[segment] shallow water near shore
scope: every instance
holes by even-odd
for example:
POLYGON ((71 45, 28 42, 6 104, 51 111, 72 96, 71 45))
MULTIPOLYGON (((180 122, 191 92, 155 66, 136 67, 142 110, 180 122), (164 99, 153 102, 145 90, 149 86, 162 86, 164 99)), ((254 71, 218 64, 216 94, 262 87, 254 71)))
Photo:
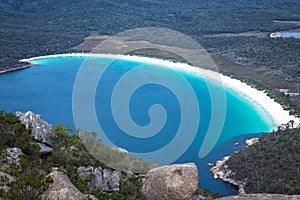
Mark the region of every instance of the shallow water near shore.
POLYGON ((300 39, 300 32, 282 32, 278 33, 274 33, 274 36, 272 37, 279 38, 295 38, 300 39))
MULTIPOLYGON (((24 112, 29 110, 42 115, 45 120, 52 124, 64 124, 71 127, 75 127, 72 110, 72 95, 74 83, 78 70, 85 58, 84 56, 76 56, 70 57, 60 56, 56 57, 36 59, 31 61, 36 66, 24 70, 12 72, 4 74, 0 74, 0 101, 1 109, 11 112, 19 111, 24 112)), ((209 170, 208 163, 213 163, 224 156, 232 154, 243 147, 243 141, 258 134, 271 131, 277 127, 268 114, 263 110, 253 104, 253 103, 229 88, 225 88, 226 96, 226 117, 224 127, 219 139, 213 150, 203 159, 198 159, 198 154, 206 132, 210 123, 211 115, 211 106, 210 95, 206 84, 212 84, 208 81, 205 81, 200 77, 179 70, 178 72, 187 80, 194 90, 198 101, 200 111, 200 115, 199 127, 196 136, 189 147, 183 155, 174 162, 176 163, 195 162, 198 167, 201 186, 214 192, 218 192, 224 195, 236 194, 235 188, 230 185, 219 180, 215 180, 209 170), (232 146, 237 141, 241 145, 232 146)), ((118 60, 110 65, 99 82, 95 97, 97 116, 100 120, 100 124, 105 132, 111 133, 110 138, 115 144, 132 152, 145 152, 161 148, 170 142, 176 133, 181 119, 180 105, 174 93, 167 88, 156 84, 149 84, 139 88, 132 96, 129 106, 132 119, 139 125, 144 126, 150 123, 148 112, 150 106, 154 104, 162 105, 165 109, 168 117, 161 133, 154 137, 152 137, 142 145, 136 145, 138 142, 134 138, 124 135, 115 122, 111 110, 111 103, 110 98, 116 83, 125 73, 141 65, 141 63, 127 60, 118 60)), ((143 75, 144 80, 145 79, 170 72, 164 68, 155 68, 157 69, 143 75)), ((98 57, 93 59, 99 63, 99 67, 110 62, 111 58, 104 58, 98 57)), ((76 127, 85 129, 87 127, 76 127)))

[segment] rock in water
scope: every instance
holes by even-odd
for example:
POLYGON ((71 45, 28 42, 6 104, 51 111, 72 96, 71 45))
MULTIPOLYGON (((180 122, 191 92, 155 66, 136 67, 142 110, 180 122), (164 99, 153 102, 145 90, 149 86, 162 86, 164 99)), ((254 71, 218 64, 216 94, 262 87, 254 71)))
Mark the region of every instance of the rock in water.
POLYGON ((142 193, 143 197, 147 200, 155 200, 159 199, 168 200, 187 200, 191 198, 195 193, 198 188, 198 171, 196 165, 193 163, 189 163, 185 164, 177 164, 155 168, 151 170, 147 173, 145 181, 142 188, 142 193))
POLYGON ((29 111, 25 113, 17 112, 16 111, 16 116, 18 116, 22 124, 26 125, 26 129, 30 129, 31 131, 32 136, 37 140, 41 142, 49 145, 52 146, 52 141, 55 140, 55 137, 53 133, 53 127, 41 118, 42 117, 29 111))
POLYGON ((51 172, 48 176, 49 176, 53 179, 53 183, 51 184, 49 188, 43 195, 43 200, 87 200, 88 198, 83 194, 72 184, 67 175, 64 174, 60 172, 54 171, 55 172, 51 172))
POLYGON ((252 138, 245 141, 245 142, 247 146, 250 146, 258 142, 259 142, 259 138, 252 138))

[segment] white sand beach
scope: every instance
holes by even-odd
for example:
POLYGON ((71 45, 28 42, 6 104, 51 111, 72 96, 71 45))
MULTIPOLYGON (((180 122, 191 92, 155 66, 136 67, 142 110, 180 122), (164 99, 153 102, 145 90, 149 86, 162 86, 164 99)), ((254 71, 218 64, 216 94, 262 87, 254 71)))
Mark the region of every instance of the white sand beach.
POLYGON ((132 60, 151 64, 155 64, 168 67, 173 68, 181 69, 187 72, 202 76, 218 82, 225 87, 230 88, 236 91, 259 107, 266 111, 276 124, 279 126, 283 124, 287 124, 290 120, 294 120, 294 128, 300 124, 300 118, 290 115, 288 111, 283 109, 283 107, 268 96, 264 91, 260 91, 246 84, 239 80, 221 74, 217 72, 212 71, 193 67, 191 65, 183 63, 177 63, 167 60, 146 57, 126 55, 99 54, 75 53, 71 53, 69 54, 61 54, 45 56, 31 58, 29 59, 23 59, 19 61, 24 62, 28 62, 30 63, 34 60, 38 59, 54 57, 63 56, 86 56, 114 58, 118 58, 128 60, 132 60))

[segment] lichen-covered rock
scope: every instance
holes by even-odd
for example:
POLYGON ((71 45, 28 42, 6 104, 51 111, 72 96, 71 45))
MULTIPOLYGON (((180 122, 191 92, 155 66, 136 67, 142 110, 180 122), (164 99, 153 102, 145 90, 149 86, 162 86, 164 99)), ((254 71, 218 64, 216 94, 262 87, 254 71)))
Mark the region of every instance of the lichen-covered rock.
POLYGON ((67 175, 57 171, 53 171, 55 172, 51 172, 48 176, 49 176, 53 179, 53 183, 50 185, 48 190, 42 195, 42 199, 45 200, 85 200, 89 199, 83 194, 72 184, 67 175))
POLYGON ((22 124, 24 124, 29 131, 30 128, 32 136, 37 140, 43 143, 47 144, 51 146, 53 142, 54 139, 55 141, 55 136, 53 133, 53 129, 52 125, 48 124, 47 122, 42 119, 41 115, 35 114, 30 111, 26 112, 27 113, 16 112, 16 116, 18 116, 22 124))
POLYGON ((88 200, 100 200, 98 198, 93 195, 88 194, 84 195, 86 196, 88 200))
POLYGON ((20 157, 21 154, 23 154, 22 150, 20 148, 14 147, 16 148, 8 148, 4 150, 4 155, 6 156, 5 159, 6 164, 10 164, 15 163, 17 165, 19 165, 20 157))
POLYGON ((189 200, 204 200, 207 198, 201 195, 195 195, 189 200))
POLYGON ((32 144, 37 144, 40 148, 39 152, 41 156, 42 155, 45 155, 51 153, 52 153, 53 149, 54 148, 49 147, 42 143, 34 143, 32 144))
POLYGON ((110 172, 106 169, 104 169, 103 172, 103 179, 101 187, 103 190, 109 191, 110 187, 109 186, 110 176, 110 172))
POLYGON ((103 170, 100 166, 95 168, 91 166, 89 167, 79 167, 77 171, 78 173, 78 177, 83 179, 87 181, 89 190, 94 190, 98 189, 111 192, 115 191, 119 191, 120 183, 120 178, 121 172, 116 170, 112 172, 106 169, 103 170))
POLYGON ((112 172, 110 178, 110 182, 109 180, 111 190, 116 192, 119 191, 120 183, 120 178, 121 172, 116 170, 112 172))
POLYGON ((219 200, 300 200, 300 195, 291 195, 273 194, 247 194, 246 195, 234 196, 230 196, 217 199, 219 200))
POLYGON ((145 200, 155 200, 159 199, 170 200, 189 200, 194 194, 198 188, 198 171, 196 165, 192 163, 186 164, 178 164, 166 166, 155 168, 151 170, 147 173, 145 181, 142 188, 142 194, 145 200))
POLYGON ((91 166, 89 167, 80 167, 77 169, 78 175, 79 178, 83 178, 88 184, 88 189, 90 190, 94 190, 99 189, 103 181, 102 172, 102 168, 100 167, 95 168, 91 166))

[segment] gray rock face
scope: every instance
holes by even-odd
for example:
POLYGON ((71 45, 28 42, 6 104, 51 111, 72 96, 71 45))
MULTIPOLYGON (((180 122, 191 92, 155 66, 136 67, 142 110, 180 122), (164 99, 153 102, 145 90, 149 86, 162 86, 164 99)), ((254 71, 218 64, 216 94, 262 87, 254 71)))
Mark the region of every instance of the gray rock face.
POLYGON ((110 172, 106 169, 104 169, 103 172, 103 181, 101 186, 102 188, 103 189, 107 191, 109 191, 110 188, 109 184, 110 178, 110 172))
POLYGON ((52 141, 56 138, 55 137, 53 134, 53 127, 41 118, 42 117, 29 111, 25 113, 17 112, 16 111, 16 116, 18 116, 22 124, 26 125, 26 129, 30 129, 31 131, 32 136, 37 140, 43 143, 47 144, 51 146, 52 145, 52 141))
POLYGON ((120 178, 121 172, 116 170, 117 171, 114 171, 112 172, 109 180, 109 184, 112 191, 117 191, 115 192, 119 191, 120 183, 120 178))
POLYGON ((189 200, 204 200, 207 198, 201 195, 196 195, 194 196, 189 200))
POLYGON ((90 167, 79 167, 77 170, 79 179, 80 178, 82 178, 87 181, 89 190, 95 190, 98 188, 100 188, 100 184, 103 182, 102 173, 102 169, 101 167, 95 168, 94 169, 91 165, 90 167))
POLYGON ((104 170, 100 167, 95 168, 90 166, 91 167, 79 167, 77 171, 78 173, 78 177, 83 179, 87 181, 89 190, 93 190, 98 189, 111 192, 114 191, 119 191, 120 183, 120 178, 121 172, 116 170, 117 171, 110 172, 109 170, 105 169, 104 170))
POLYGON ((53 179, 53 183, 52 183, 47 191, 42 195, 42 199, 45 200, 87 200, 88 198, 83 194, 72 184, 67 175, 64 174, 60 172, 54 171, 55 172, 51 172, 48 176, 49 176, 53 179))
POLYGON ((19 165, 20 157, 21 154, 23 154, 22 150, 20 148, 16 148, 17 147, 13 148, 8 148, 4 150, 4 154, 6 155, 6 159, 5 160, 7 164, 11 164, 14 163, 18 165, 19 165))
POLYGON ((179 164, 159 167, 151 170, 146 174, 146 179, 143 185, 142 190, 142 194, 145 200, 155 200, 159 199, 170 200, 189 200, 194 194, 198 188, 198 171, 196 165, 192 163, 186 164, 179 164))
POLYGON ((84 195, 86 196, 88 200, 99 200, 99 199, 92 195, 88 194, 84 195))
POLYGON ((217 199, 219 200, 300 200, 300 195, 291 195, 273 194, 247 194, 246 195, 234 196, 230 196, 217 199))
POLYGON ((40 152, 39 150, 40 155, 44 155, 52 152, 53 150, 53 148, 49 147, 42 143, 33 143, 36 144, 40 147, 40 152))
POLYGON ((75 146, 73 145, 69 148, 72 150, 74 150, 78 151, 79 149, 75 146))

